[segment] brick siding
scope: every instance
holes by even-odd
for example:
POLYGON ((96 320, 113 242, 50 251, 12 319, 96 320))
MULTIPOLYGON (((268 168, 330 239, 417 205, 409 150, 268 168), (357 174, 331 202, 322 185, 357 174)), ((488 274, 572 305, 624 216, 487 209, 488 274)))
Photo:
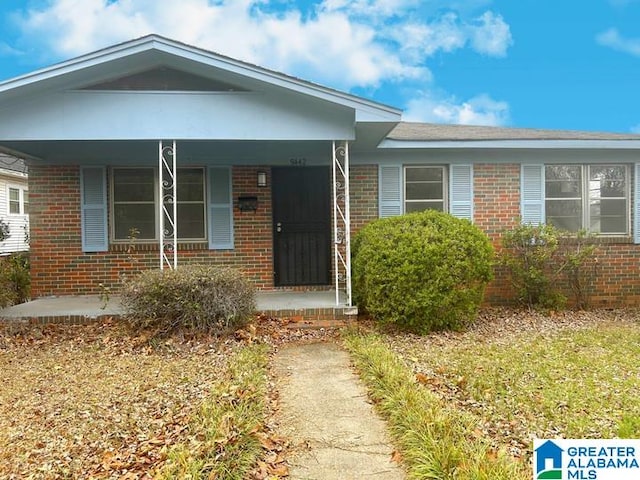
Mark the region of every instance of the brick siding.
MULTIPOLYGON (((77 166, 30 166, 29 186, 30 195, 32 281, 32 296, 101 293, 100 284, 113 288, 117 288, 121 276, 149 268, 158 268, 158 244, 135 243, 133 254, 127 252, 127 245, 119 244, 111 245, 108 252, 84 254, 81 249, 79 171, 77 166)), ((261 289, 273 289, 271 188, 257 188, 255 180, 258 169, 270 173, 268 167, 233 167, 233 196, 258 196, 257 212, 240 212, 236 205, 234 209, 235 250, 209 250, 206 243, 180 244, 180 261, 231 265, 241 269, 261 289)), ((502 231, 517 224, 520 216, 520 164, 474 164, 474 220, 490 237, 498 251, 502 231)), ((640 305, 640 246, 632 244, 630 239, 602 239, 598 247, 598 257, 593 284, 588 296, 592 305, 599 306, 640 305)), ((376 165, 356 165, 351 168, 351 213, 353 234, 378 215, 378 171, 376 165)), ((490 304, 504 304, 514 300, 507 273, 497 268, 495 280, 488 287, 485 299, 490 304)))
MULTIPOLYGON (((101 292, 100 284, 115 289, 119 285, 121 276, 159 266, 159 253, 157 243, 134 242, 132 253, 127 252, 128 244, 111 244, 108 252, 83 253, 81 243, 79 166, 31 166, 29 175, 30 194, 32 282, 32 296, 96 294, 101 292)), ((235 250, 209 250, 206 243, 179 244, 179 258, 184 264, 189 262, 223 264, 239 268, 261 289, 273 288, 271 188, 257 188, 256 177, 258 170, 270 172, 262 167, 234 167, 232 175, 234 201, 240 196, 258 196, 258 208, 256 212, 240 212, 235 204, 234 211, 235 250)))
MULTIPOLYGON (((502 232, 518 224, 520 217, 520 164, 498 163, 480 163, 474 165, 474 223, 487 233, 499 255, 502 232)), ((640 306, 640 245, 634 245, 630 239, 604 239, 598 239, 597 262, 592 273, 593 278, 587 293, 589 304, 593 306, 607 307, 624 306, 640 306)), ((365 224, 378 216, 377 165, 365 165, 352 168, 351 182, 352 228, 354 233, 365 224)), ((496 305, 514 303, 514 292, 507 273, 503 268, 495 267, 495 278, 489 285, 485 294, 485 303, 496 305)), ((564 288, 564 292, 571 302, 572 296, 569 288, 564 288)))

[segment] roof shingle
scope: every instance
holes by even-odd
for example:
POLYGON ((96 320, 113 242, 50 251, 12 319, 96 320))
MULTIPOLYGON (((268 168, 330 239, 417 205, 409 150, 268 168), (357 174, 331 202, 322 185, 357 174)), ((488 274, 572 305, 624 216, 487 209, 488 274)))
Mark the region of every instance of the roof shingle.
POLYGON ((489 141, 512 140, 636 140, 640 141, 640 135, 615 133, 578 131, 496 127, 490 126, 476 126, 421 123, 401 122, 386 136, 389 140, 412 141, 489 141))

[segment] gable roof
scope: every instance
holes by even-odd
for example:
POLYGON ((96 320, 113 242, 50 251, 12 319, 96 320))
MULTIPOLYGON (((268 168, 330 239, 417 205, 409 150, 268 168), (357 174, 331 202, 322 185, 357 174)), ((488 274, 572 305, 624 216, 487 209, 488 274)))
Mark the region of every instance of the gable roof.
POLYGON ((153 34, 118 44, 59 63, 0 83, 0 100, 22 95, 48 88, 84 88, 90 72, 94 77, 89 80, 94 83, 102 77, 105 82, 114 78, 114 71, 120 71, 119 75, 139 72, 146 67, 156 67, 160 65, 167 65, 174 68, 201 66, 203 72, 211 71, 211 67, 226 74, 230 78, 241 78, 260 84, 283 88, 339 105, 354 108, 356 112, 356 121, 399 121, 402 113, 399 109, 259 66, 157 35, 153 34))
POLYGON ((20 158, 15 157, 0 152, 0 170, 3 170, 13 172, 20 174, 27 174, 27 167, 24 160, 20 158))

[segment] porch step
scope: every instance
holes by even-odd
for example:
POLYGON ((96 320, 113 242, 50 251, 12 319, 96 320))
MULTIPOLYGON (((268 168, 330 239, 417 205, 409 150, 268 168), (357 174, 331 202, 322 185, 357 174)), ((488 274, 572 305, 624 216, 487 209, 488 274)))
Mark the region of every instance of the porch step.
MULTIPOLYGON (((106 304, 95 294, 85 296, 66 296, 41 298, 0 310, 0 324, 18 326, 52 324, 82 324, 122 317, 124 313, 117 296, 113 296, 106 304)), ((345 326, 357 317, 357 307, 352 307, 331 305, 331 301, 325 301, 326 292, 309 296, 307 291, 303 296, 296 292, 279 292, 274 295, 268 293, 263 295, 259 293, 257 297, 257 312, 270 317, 288 320, 287 325, 293 328, 329 328, 345 326)))
POLYGON ((358 310, 357 307, 324 307, 322 308, 281 309, 261 310, 260 314, 270 317, 287 320, 286 328, 297 329, 341 328, 348 325, 357 319, 358 310))

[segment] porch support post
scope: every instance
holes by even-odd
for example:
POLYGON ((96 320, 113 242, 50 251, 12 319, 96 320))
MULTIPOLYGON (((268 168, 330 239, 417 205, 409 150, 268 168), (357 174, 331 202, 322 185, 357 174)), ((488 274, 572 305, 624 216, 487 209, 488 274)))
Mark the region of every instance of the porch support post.
POLYGON ((350 235, 350 202, 349 167, 349 143, 345 142, 338 144, 334 141, 332 147, 333 213, 334 239, 334 270, 336 297, 336 305, 340 305, 340 289, 345 288, 347 306, 352 306, 351 262, 350 235))
POLYGON ((166 145, 161 139, 158 146, 159 150, 159 184, 158 188, 159 218, 160 223, 159 236, 159 253, 160 269, 167 267, 171 269, 177 268, 178 250, 177 235, 177 153, 175 140, 170 144, 166 145))

